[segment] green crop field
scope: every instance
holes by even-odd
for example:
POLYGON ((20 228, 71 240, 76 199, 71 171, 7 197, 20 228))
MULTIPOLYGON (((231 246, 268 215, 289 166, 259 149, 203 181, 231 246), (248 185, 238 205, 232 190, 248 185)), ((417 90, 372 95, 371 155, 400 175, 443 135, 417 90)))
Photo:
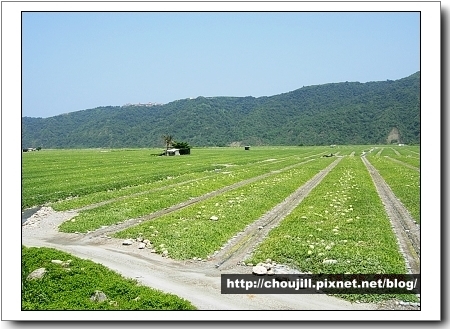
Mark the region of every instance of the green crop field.
POLYGON ((57 211, 76 210, 77 215, 59 226, 59 231, 85 233, 136 218, 136 224, 113 234, 115 238, 140 238, 150 240, 155 252, 177 260, 196 258, 207 259, 213 257, 228 242, 240 234, 244 234, 247 227, 283 201, 313 177, 339 158, 339 162, 290 214, 281 221, 256 248, 246 262, 257 263, 268 258, 304 271, 316 273, 405 273, 406 267, 383 204, 361 156, 365 156, 380 174, 417 223, 420 223, 420 148, 416 146, 356 146, 287 147, 253 147, 247 151, 242 148, 204 148, 192 149, 191 154, 182 156, 154 156, 162 150, 152 149, 122 149, 50 150, 22 153, 22 209, 45 205, 57 211))
MULTIPOLYGON (((198 178, 205 174, 221 170, 226 171, 247 166, 254 168, 265 161, 275 158, 279 161, 297 156, 307 156, 318 150, 312 148, 305 147, 296 149, 290 148, 260 148, 245 152, 241 149, 231 148, 225 148, 195 149, 191 156, 162 157, 152 156, 161 150, 144 149, 104 150, 99 149, 87 150, 47 150, 22 154, 22 209, 46 203, 93 195, 97 193, 108 193, 123 189, 127 189, 124 194, 130 192, 129 188, 139 187, 143 189, 152 188, 154 183, 163 184, 163 180, 180 179, 189 179, 189 175, 198 178), (195 176, 196 172, 203 174, 195 176)), ((326 152, 324 149, 318 152, 326 152)))
MULTIPOLYGON (((368 173, 363 163, 359 157, 346 157, 338 165, 308 197, 277 227, 272 230, 269 236, 257 249, 248 261, 255 264, 269 258, 279 263, 289 264, 305 272, 318 273, 406 273, 404 260, 398 249, 396 239, 380 199, 368 173)), ((349 296, 345 298, 369 301, 392 298, 392 296, 349 296)))
POLYGON ((158 251, 167 250, 170 255, 178 259, 188 259, 194 257, 204 258, 218 249, 229 239, 259 217, 282 201, 315 174, 332 162, 332 158, 322 158, 318 160, 309 162, 303 165, 281 173, 275 174, 270 177, 235 190, 212 198, 184 209, 118 233, 117 237, 127 238, 136 237, 140 234, 145 238, 150 239, 156 246, 161 246, 158 251), (209 219, 214 215, 220 220, 214 221, 209 219))
MULTIPOLYGON (((338 146, 334 147, 256 147, 247 152, 240 148, 195 148, 190 156, 163 157, 153 156, 159 151, 155 149, 140 149, 106 150, 100 149, 78 150, 46 150, 38 152, 22 153, 22 209, 43 205, 48 205, 59 211, 74 209, 79 209, 79 215, 61 226, 63 232, 85 232, 133 218, 142 217, 182 202, 252 179, 269 179, 272 173, 289 168, 294 168, 297 164, 329 154, 347 157, 356 157, 367 153, 370 160, 412 214, 416 221, 420 221, 419 148, 415 147, 369 146, 338 146)), ((289 181, 293 188, 300 186, 303 181, 299 177, 298 181, 289 181)))

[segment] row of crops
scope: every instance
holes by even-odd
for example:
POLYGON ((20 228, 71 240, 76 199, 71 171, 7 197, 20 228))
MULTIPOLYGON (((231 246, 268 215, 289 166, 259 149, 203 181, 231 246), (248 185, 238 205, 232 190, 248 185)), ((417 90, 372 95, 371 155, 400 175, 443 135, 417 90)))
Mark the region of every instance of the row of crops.
POLYGON ((46 203, 56 210, 78 209, 79 215, 61 225, 60 230, 66 232, 86 232, 134 218, 141 218, 189 200, 197 200, 190 205, 117 233, 115 237, 124 238, 141 236, 152 241, 158 253, 166 250, 173 259, 205 258, 214 254, 229 240, 282 201, 320 171, 342 156, 341 160, 299 206, 275 228, 253 254, 249 262, 257 262, 269 258, 307 271, 329 273, 405 273, 405 265, 387 216, 370 176, 359 155, 364 154, 382 176, 416 221, 420 224, 420 147, 376 146, 339 146, 334 148, 328 147, 260 147, 245 151, 239 148, 216 148, 194 149, 190 156, 162 157, 151 156, 157 150, 52 150, 22 154, 22 207, 26 208, 46 203), (333 260, 331 267, 326 260, 333 260))
POLYGON ((86 204, 100 200, 106 200, 112 197, 149 189, 164 184, 166 180, 182 182, 190 179, 203 178, 206 174, 214 172, 250 168, 254 170, 260 164, 276 156, 276 161, 282 161, 299 156, 312 156, 317 150, 313 148, 303 148, 300 153, 294 153, 288 149, 263 149, 259 151, 244 152, 240 149, 198 149, 190 156, 163 157, 153 156, 157 150, 146 149, 130 150, 50 150, 31 153, 23 153, 22 158, 22 209, 45 203, 75 198, 86 197, 86 204))
POLYGON ((315 161, 308 162, 301 166, 271 176, 267 178, 226 193, 210 198, 195 205, 128 229, 115 235, 119 237, 135 237, 140 234, 152 240, 155 245, 165 249, 176 259, 188 259, 194 257, 203 258, 219 250, 221 246, 246 226, 281 202, 299 187, 334 160, 330 158, 321 158, 315 161), (210 220, 214 215, 218 220, 210 220))
POLYGON ((420 156, 416 151, 405 149, 399 149, 394 151, 392 148, 382 150, 381 155, 376 155, 372 154, 367 157, 372 164, 379 172, 390 187, 396 196, 404 205, 408 210, 415 221, 420 224, 420 156))
POLYGON ((320 185, 309 194, 307 198, 276 228, 271 233, 254 255, 252 261, 257 262, 269 258, 293 265, 304 270, 319 273, 404 273, 405 269, 402 257, 397 249, 395 237, 391 229, 389 219, 384 211, 383 206, 372 183, 371 178, 364 165, 359 157, 348 157, 343 159, 335 169, 327 175, 320 185), (329 265, 326 260, 337 260, 335 264, 329 265))

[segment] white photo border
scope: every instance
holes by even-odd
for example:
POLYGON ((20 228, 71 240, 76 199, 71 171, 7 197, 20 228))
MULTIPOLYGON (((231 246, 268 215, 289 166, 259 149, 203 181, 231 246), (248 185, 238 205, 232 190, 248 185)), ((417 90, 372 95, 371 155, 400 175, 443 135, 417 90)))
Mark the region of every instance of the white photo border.
POLYGON ((193 321, 211 320, 218 321, 318 321, 347 321, 351 320, 372 321, 426 321, 439 320, 441 316, 441 174, 441 84, 441 25, 440 2, 236 2, 38 2, 2 2, 1 22, 2 28, 2 93, 1 105, 2 201, 1 217, 2 271, 2 320, 59 321, 130 321, 155 321, 193 321), (421 210, 422 215, 421 242, 422 282, 421 310, 408 312, 386 311, 240 311, 233 312, 227 311, 154 311, 150 313, 143 311, 94 312, 86 311, 21 311, 21 262, 20 255, 21 227, 18 220, 21 205, 21 11, 320 11, 324 10, 329 11, 421 11, 421 210))

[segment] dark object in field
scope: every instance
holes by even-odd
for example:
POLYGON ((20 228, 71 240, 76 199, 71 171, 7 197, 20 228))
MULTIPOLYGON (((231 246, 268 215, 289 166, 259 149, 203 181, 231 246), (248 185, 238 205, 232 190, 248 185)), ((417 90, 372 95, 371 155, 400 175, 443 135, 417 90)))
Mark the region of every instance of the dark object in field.
POLYGON ((43 148, 40 147, 36 147, 38 148, 25 148, 21 150, 24 152, 28 152, 39 151, 43 148))
POLYGON ((331 154, 324 155, 321 157, 332 157, 335 155, 333 153, 329 153, 331 154))

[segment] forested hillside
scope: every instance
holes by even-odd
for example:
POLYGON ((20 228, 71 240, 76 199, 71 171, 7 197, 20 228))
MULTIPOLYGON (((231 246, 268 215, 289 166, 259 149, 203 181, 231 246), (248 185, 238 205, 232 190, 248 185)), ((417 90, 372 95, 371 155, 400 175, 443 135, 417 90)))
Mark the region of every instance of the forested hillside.
POLYGON ((108 106, 69 113, 48 118, 22 117, 22 147, 65 148, 85 148, 104 147, 111 148, 134 147, 163 147, 162 135, 170 134, 178 141, 186 141, 192 146, 220 146, 245 144, 254 145, 316 145, 339 144, 386 144, 389 133, 396 127, 401 137, 396 142, 409 143, 420 143, 420 71, 410 76, 399 80, 363 83, 355 82, 344 82, 304 87, 290 92, 268 97, 214 97, 178 100, 164 105, 147 106, 108 106))

